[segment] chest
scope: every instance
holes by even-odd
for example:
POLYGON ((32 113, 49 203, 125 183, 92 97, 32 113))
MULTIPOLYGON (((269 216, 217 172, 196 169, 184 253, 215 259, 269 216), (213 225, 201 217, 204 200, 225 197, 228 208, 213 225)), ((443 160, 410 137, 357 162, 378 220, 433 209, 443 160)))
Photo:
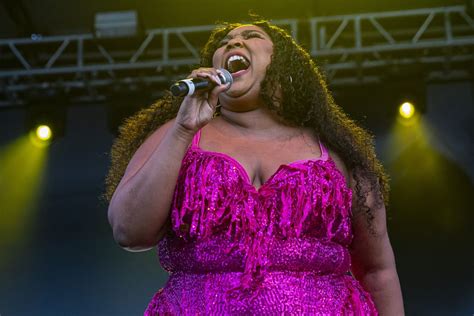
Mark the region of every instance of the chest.
POLYGON ((247 175, 251 183, 254 187, 259 188, 272 177, 281 166, 304 160, 317 159, 321 157, 322 151, 318 141, 308 134, 302 134, 297 137, 290 137, 271 140, 267 140, 246 138, 239 136, 232 136, 222 137, 222 135, 214 135, 210 137, 204 133, 199 142, 199 148, 204 151, 215 152, 221 153, 235 161, 247 175))

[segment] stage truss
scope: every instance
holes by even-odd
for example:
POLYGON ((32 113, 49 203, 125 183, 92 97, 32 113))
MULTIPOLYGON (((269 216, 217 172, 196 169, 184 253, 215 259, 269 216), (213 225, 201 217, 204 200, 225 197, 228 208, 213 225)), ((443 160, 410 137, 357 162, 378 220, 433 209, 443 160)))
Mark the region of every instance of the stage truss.
MULTIPOLYGON (((199 62, 199 52, 214 27, 214 25, 152 29, 138 36, 106 39, 87 34, 43 37, 36 35, 31 38, 9 39, 0 40, 0 106, 17 106, 25 104, 32 100, 59 95, 75 103, 105 101, 115 95, 146 91, 154 98, 159 97, 164 89, 174 80, 186 76, 199 62)), ((395 78, 408 78, 425 81, 468 80, 473 79, 474 51, 474 20, 463 5, 446 7, 322 17, 301 20, 297 19, 276 20, 272 22, 285 28, 306 47, 318 64, 322 66, 332 87, 378 83, 395 78)))

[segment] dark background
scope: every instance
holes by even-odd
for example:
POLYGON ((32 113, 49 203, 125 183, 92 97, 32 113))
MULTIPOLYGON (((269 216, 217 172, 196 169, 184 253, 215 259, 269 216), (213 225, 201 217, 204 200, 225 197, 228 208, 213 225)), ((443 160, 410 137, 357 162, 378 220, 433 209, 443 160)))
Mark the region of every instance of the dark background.
MULTIPOLYGON (((59 99, 57 104, 65 109, 65 134, 48 148, 38 198, 34 205, 22 211, 24 215, 15 239, 4 236, 8 242, 2 243, 0 267, 0 315, 140 315, 152 296, 168 278, 159 265, 155 251, 132 253, 124 251, 115 244, 106 217, 107 205, 99 199, 104 189, 104 179, 109 163, 109 151, 114 138, 110 125, 110 111, 102 104, 62 104, 59 99)), ((388 213, 388 229, 396 257, 407 315, 472 315, 474 311, 473 193, 474 173, 473 153, 474 93, 472 80, 428 83, 423 90, 424 113, 420 121, 425 131, 421 136, 415 133, 397 143, 392 128, 396 118, 387 114, 393 108, 389 85, 341 89, 336 90, 336 101, 361 124, 375 133, 377 153, 391 176, 391 201, 388 213)), ((370 1, 262 1, 200 1, 199 7, 188 1, 14 1, 4 0, 0 6, 0 38, 28 37, 32 32, 47 35, 91 32, 94 12, 134 9, 138 11, 145 28, 208 24, 221 20, 244 20, 249 8, 268 18, 292 18, 466 4, 466 1, 370 1)), ((25 107, 0 108, 0 163, 12 144, 26 133, 25 119, 30 115, 25 107)), ((16 181, 11 176, 17 174, 0 169, 0 191, 16 181)), ((28 152, 18 156, 12 168, 20 170, 29 158, 28 152)), ((2 205, 7 205, 9 196, 0 194, 0 221, 6 220, 2 215, 2 205)))

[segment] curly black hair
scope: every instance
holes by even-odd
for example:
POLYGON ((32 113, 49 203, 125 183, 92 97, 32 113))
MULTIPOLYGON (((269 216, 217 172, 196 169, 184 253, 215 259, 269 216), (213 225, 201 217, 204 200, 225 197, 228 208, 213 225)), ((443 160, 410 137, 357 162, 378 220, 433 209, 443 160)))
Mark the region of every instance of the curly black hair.
MULTIPOLYGON (((261 19, 256 19, 250 24, 260 27, 271 37, 274 47, 270 65, 267 67, 265 79, 261 83, 261 96, 269 110, 278 115, 286 125, 311 128, 324 144, 340 156, 355 181, 356 198, 353 207, 354 212, 364 212, 370 229, 375 209, 384 205, 388 206, 389 187, 387 174, 376 157, 373 136, 351 119, 344 112, 335 102, 328 88, 324 75, 306 51, 284 30, 261 19), (281 91, 277 95, 274 91, 281 91)), ((109 202, 124 173, 128 163, 139 146, 160 126, 177 115, 182 99, 168 95, 127 119, 119 129, 119 137, 115 140, 111 150, 111 165, 106 180, 106 191, 103 197, 109 202)), ((245 25, 241 23, 222 23, 212 33, 201 53, 200 67, 212 67, 212 58, 222 38, 234 28, 245 25)))

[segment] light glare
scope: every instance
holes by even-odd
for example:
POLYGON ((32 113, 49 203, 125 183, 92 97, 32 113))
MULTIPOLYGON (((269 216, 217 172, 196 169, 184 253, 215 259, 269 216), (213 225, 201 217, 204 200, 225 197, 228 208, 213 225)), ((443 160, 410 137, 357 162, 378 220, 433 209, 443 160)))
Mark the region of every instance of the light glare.
POLYGON ((40 125, 37 129, 36 131, 37 137, 41 140, 45 141, 51 138, 52 133, 50 128, 46 125, 40 125))
POLYGON ((412 103, 408 102, 405 102, 400 106, 399 111, 400 115, 405 118, 407 119, 412 117, 414 115, 415 109, 412 103))

